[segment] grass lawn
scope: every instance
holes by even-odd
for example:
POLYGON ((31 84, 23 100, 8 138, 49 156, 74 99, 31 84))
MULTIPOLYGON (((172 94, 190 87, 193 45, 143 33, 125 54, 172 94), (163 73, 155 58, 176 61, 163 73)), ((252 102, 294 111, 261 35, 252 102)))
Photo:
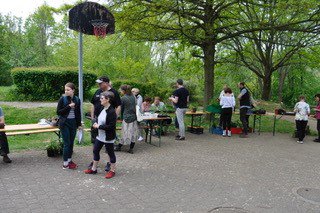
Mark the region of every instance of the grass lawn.
POLYGON ((0 86, 0 101, 11 101, 16 100, 18 99, 13 97, 15 96, 11 94, 15 94, 12 92, 15 88, 15 86, 0 86))
MULTIPOLYGON (((41 118, 50 118, 56 116, 56 108, 52 107, 42 107, 27 109, 18 108, 6 106, 1 106, 4 112, 6 124, 19 124, 38 123, 41 118)), ((20 150, 45 149, 46 145, 53 140, 58 140, 57 134, 53 133, 46 133, 26 135, 8 136, 10 150, 15 151, 20 150)), ((90 133, 85 133, 85 141, 80 145, 83 146, 91 144, 90 137, 90 133)), ((85 111, 89 111, 89 105, 85 104, 85 111)), ((90 122, 87 118, 85 124, 88 128, 90 122)))
MULTIPOLYGON (((17 108, 8 106, 2 106, 5 114, 6 124, 20 124, 37 123, 42 118, 50 118, 56 116, 56 107, 40 107, 28 109, 17 108)), ((44 149, 49 142, 53 140, 57 140, 59 138, 53 133, 44 133, 40 134, 12 136, 8 137, 11 151, 21 150, 44 149)), ((276 128, 276 132, 292 134, 295 128, 294 124, 288 121, 282 120, 278 120, 276 128)), ((263 116, 261 124, 261 132, 272 132, 273 124, 273 116, 263 116)), ((85 132, 85 139, 84 143, 77 146, 85 146, 91 144, 90 139, 90 134, 85 132)), ((85 119, 85 124, 86 128, 89 128, 91 122, 87 119, 85 119)), ((207 130, 209 127, 209 122, 204 120, 203 124, 207 130)), ((235 122, 239 120, 239 115, 233 115, 233 121, 235 122)), ((191 120, 190 116, 186 116, 186 124, 189 125, 191 120)), ((89 111, 90 104, 85 104, 85 112, 89 111)), ((253 123, 253 116, 250 116, 250 127, 253 123)), ((174 131, 174 127, 170 127, 170 131, 174 131)), ((216 115, 217 119, 218 122, 218 115, 216 115)), ((173 114, 170 116, 174 116, 173 114)))

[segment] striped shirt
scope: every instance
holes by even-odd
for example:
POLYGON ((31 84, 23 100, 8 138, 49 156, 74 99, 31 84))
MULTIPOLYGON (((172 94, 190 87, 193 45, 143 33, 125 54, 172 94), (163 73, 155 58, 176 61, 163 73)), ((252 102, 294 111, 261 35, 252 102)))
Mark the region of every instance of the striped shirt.
POLYGON ((67 117, 67 119, 75 119, 75 115, 74 108, 71 108, 71 109, 67 117))

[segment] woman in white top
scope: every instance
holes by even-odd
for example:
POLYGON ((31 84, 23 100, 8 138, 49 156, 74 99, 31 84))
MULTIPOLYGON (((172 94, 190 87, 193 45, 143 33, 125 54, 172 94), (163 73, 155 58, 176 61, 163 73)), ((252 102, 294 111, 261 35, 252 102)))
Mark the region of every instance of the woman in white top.
POLYGON ((232 112, 235 106, 235 99, 233 95, 232 91, 230 88, 226 88, 224 91, 225 94, 222 97, 221 95, 220 104, 222 107, 221 115, 221 119, 223 130, 223 135, 224 137, 227 136, 231 137, 231 125, 232 112))
POLYGON ((98 129, 98 135, 95 140, 93 151, 93 163, 92 167, 84 171, 84 173, 89 174, 97 174, 97 169, 98 163, 100 160, 100 151, 104 145, 107 153, 108 153, 109 159, 105 171, 107 172, 104 178, 111 178, 115 176, 115 171, 116 157, 114 151, 114 144, 116 136, 116 126, 117 116, 115 110, 111 104, 114 94, 108 91, 100 94, 100 99, 102 107, 101 107, 97 122, 93 123, 93 128, 98 129))
POLYGON ((294 112, 296 112, 295 117, 296 126, 298 137, 298 143, 303 144, 303 140, 305 136, 306 127, 308 122, 308 117, 310 114, 310 106, 305 101, 305 97, 300 95, 299 100, 301 100, 297 103, 296 104, 294 108, 294 112))

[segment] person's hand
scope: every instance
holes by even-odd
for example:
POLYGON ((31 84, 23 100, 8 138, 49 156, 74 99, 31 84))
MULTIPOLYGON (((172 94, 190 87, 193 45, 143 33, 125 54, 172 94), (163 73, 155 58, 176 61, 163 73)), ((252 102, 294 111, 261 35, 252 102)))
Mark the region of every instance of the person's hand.
POLYGON ((75 103, 72 102, 68 105, 72 108, 75 108, 75 103))
POLYGON ((99 128, 99 124, 98 123, 94 123, 93 125, 93 129, 94 128, 98 129, 99 128))

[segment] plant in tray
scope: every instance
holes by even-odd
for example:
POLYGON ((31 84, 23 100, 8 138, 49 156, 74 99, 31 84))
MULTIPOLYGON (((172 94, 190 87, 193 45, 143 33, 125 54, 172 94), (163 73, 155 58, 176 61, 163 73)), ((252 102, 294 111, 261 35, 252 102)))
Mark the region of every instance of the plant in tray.
POLYGON ((63 150, 63 143, 59 141, 55 140, 52 140, 46 147, 47 152, 47 156, 50 157, 56 157, 62 154, 63 150))

